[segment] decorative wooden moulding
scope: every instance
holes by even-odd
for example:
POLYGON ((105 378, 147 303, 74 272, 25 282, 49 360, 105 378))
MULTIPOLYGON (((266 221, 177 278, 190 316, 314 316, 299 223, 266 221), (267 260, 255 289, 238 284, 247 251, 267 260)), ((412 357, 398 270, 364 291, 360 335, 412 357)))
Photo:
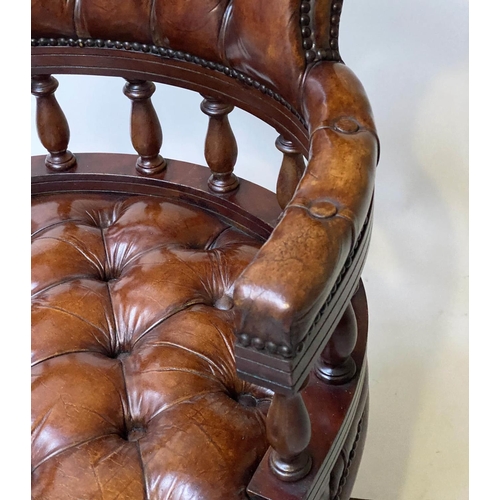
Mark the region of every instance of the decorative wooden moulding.
POLYGON ((64 46, 86 48, 102 48, 149 53, 164 58, 188 62, 212 70, 223 73, 227 76, 235 79, 247 85, 252 86, 277 101, 298 118, 304 127, 306 127, 306 122, 302 115, 278 93, 256 80, 242 72, 234 69, 223 64, 207 60, 186 52, 164 47, 160 47, 152 44, 144 44, 136 42, 107 40, 90 38, 43 38, 31 39, 31 46, 64 46))
POLYGON ((67 148, 69 143, 70 135, 70 131, 66 118, 55 97, 54 93, 58 87, 58 81, 50 75, 32 75, 31 92, 36 97, 36 119, 37 131, 41 142, 48 152, 45 161, 46 168, 56 171, 65 171, 71 169, 76 163, 76 158, 67 148))

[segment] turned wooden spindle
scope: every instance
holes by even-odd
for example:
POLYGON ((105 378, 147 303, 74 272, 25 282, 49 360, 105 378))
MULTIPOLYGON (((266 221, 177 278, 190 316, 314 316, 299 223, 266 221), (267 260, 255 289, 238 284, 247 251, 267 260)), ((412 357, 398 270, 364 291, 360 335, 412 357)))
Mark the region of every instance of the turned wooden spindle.
POLYGON ((308 474, 312 465, 311 456, 307 449, 311 436, 311 429, 310 418, 300 392, 293 395, 274 394, 272 402, 268 412, 266 428, 268 441, 272 448, 269 458, 269 465, 274 474, 284 481, 290 482, 299 480, 308 474))
POLYGON ((304 158, 299 149, 295 147, 293 143, 280 135, 275 142, 277 149, 283 153, 283 158, 277 182, 277 199, 281 208, 284 209, 291 199, 300 180, 304 172, 305 168, 304 158))
POLYGON ((154 93, 156 88, 153 82, 141 80, 127 80, 123 90, 124 94, 132 101, 131 124, 131 137, 133 146, 139 155, 136 163, 136 167, 139 172, 149 175, 158 173, 162 171, 166 168, 166 160, 159 154, 163 139, 161 126, 157 115, 150 98, 154 93))
POLYGON ((335 330, 332 334, 316 365, 315 370, 316 375, 322 380, 327 383, 338 385, 346 383, 352 379, 356 372, 356 365, 351 355, 357 342, 357 323, 355 313, 350 302, 335 330))
POLYGON ((42 144, 49 153, 45 160, 45 165, 49 168, 56 171, 64 171, 73 167, 76 163, 76 158, 67 148, 69 143, 70 135, 69 127, 66 118, 55 97, 54 93, 59 84, 57 80, 50 75, 32 75, 31 92, 36 97, 36 123, 38 135, 42 144))
POLYGON ((211 190, 217 193, 226 193, 235 190, 239 184, 239 180, 232 171, 236 162, 238 151, 237 144, 234 136, 227 116, 234 108, 234 106, 223 103, 211 97, 205 97, 200 106, 202 111, 209 116, 209 122, 205 144, 205 157, 208 165, 212 173, 208 181, 208 185, 211 190))

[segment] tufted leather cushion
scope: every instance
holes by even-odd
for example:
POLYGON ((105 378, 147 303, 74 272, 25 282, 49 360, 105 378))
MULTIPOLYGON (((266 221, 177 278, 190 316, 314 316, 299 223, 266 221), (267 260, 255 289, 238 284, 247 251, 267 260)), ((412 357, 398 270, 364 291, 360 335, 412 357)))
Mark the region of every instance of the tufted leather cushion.
POLYGON ((300 24, 301 4, 295 0, 243 0, 237 1, 221 0, 131 0, 31 0, 31 32, 33 37, 57 38, 61 37, 86 38, 144 43, 184 51, 213 62, 225 64, 271 86, 293 104, 298 107, 297 91, 305 69, 305 58, 300 24))
POLYGON ((69 193, 35 196, 33 203, 32 317, 32 435, 33 499, 219 499, 245 498, 245 488, 267 447, 265 432, 265 412, 271 394, 237 379, 233 354, 233 315, 231 298, 233 282, 254 256, 261 243, 199 208, 176 201, 153 197, 69 193))

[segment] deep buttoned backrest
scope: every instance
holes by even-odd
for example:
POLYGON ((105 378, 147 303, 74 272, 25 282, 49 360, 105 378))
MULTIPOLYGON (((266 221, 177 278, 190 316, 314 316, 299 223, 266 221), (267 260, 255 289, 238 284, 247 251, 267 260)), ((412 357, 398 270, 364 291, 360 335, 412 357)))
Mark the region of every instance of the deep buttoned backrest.
POLYGON ((297 106, 298 102, 297 92, 307 63, 323 59, 340 60, 337 42, 338 34, 338 25, 342 2, 319 1, 313 10, 310 0, 271 0, 188 0, 32 0, 32 33, 35 38, 113 39, 123 42, 134 42, 186 52, 213 62, 229 66, 267 84, 297 106))

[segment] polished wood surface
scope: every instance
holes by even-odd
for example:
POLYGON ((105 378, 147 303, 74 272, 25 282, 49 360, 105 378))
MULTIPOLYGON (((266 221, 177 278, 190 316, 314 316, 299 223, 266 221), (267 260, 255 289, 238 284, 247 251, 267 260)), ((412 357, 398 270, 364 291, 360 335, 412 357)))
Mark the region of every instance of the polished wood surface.
POLYGON ((357 320, 352 305, 349 304, 335 330, 332 334, 326 346, 316 364, 315 372, 318 377, 325 382, 340 385, 345 383, 353 377, 356 371, 356 365, 351 355, 356 343, 357 337, 357 320))
POLYGON ((132 143, 139 156, 136 164, 139 172, 146 174, 154 174, 160 172, 166 168, 166 162, 159 153, 162 143, 162 132, 159 120, 151 101, 151 97, 155 90, 155 85, 151 82, 140 80, 128 80, 123 89, 125 95, 132 101, 131 122, 130 126, 132 143))
POLYGON ((272 472, 284 481, 294 482, 309 474, 312 464, 311 454, 306 450, 311 438, 311 427, 310 420, 301 392, 291 395, 275 394, 267 416, 267 437, 272 449, 269 456, 269 465, 272 472))
POLYGON ((292 198, 298 184, 305 170, 305 165, 303 156, 299 147, 294 146, 293 142, 285 139, 281 134, 276 141, 276 146, 283 154, 283 158, 277 182, 277 194, 278 202, 284 210, 292 198))
POLYGON ((236 163, 238 151, 236 140, 229 123, 228 115, 235 107, 212 98, 206 97, 202 102, 201 109, 205 114, 209 116, 209 122, 205 144, 205 157, 208 165, 212 173, 209 179, 208 183, 211 190, 217 193, 225 193, 236 190, 239 184, 238 179, 233 172, 234 166, 236 163))
POLYGON ((66 118, 55 97, 54 94, 58 86, 58 81, 53 77, 49 75, 34 75, 32 78, 31 91, 36 98, 36 125, 39 138, 44 147, 49 151, 45 161, 46 166, 51 169, 57 171, 63 171, 68 170, 75 165, 75 158, 73 154, 67 150, 70 136, 69 127, 66 118))
POLYGON ((275 194, 249 181, 241 179, 239 189, 222 197, 216 195, 208 186, 208 180, 211 174, 208 168, 198 165, 167 158, 168 168, 153 175, 146 176, 136 170, 136 156, 127 154, 77 153, 78 172, 66 172, 63 176, 49 171, 45 165, 43 156, 32 156, 32 194, 38 194, 61 191, 96 190, 103 190, 120 193, 151 195, 167 195, 185 199, 227 219, 237 226, 244 227, 252 232, 263 241, 269 237, 281 212, 275 194), (102 175, 104 167, 107 175, 102 175))
MULTIPOLYGON (((177 86, 203 94, 209 92, 211 96, 238 107, 265 121, 280 133, 299 144, 303 154, 307 155, 309 150, 308 131, 298 112, 285 100, 281 101, 278 94, 261 81, 250 78, 250 82, 244 73, 225 66, 220 65, 220 71, 214 64, 213 69, 208 66, 208 61, 189 54, 182 54, 182 58, 175 55, 162 54, 158 48, 156 55, 152 46, 148 52, 103 47, 97 48, 83 44, 74 48, 69 46, 65 45, 57 45, 53 46, 39 45, 32 47, 32 74, 77 74, 121 77, 131 79, 142 78, 149 81, 177 86), (191 61, 186 60, 187 55, 191 56, 191 61)), ((39 38, 32 43, 39 44, 39 38)))

